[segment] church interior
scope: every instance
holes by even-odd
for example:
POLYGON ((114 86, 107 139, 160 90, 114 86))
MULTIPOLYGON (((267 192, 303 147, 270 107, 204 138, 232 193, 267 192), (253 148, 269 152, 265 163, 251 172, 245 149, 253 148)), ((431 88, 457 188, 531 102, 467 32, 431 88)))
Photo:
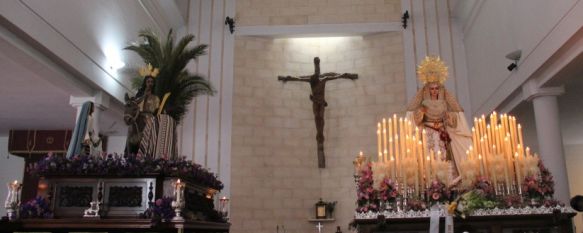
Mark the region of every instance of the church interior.
MULTIPOLYGON (((102 152, 122 154, 127 150, 128 126, 124 120, 127 100, 124 95, 136 95, 135 80, 138 69, 146 65, 141 55, 123 48, 148 44, 138 33, 145 28, 164 39, 171 29, 178 39, 190 33, 195 36, 190 46, 207 45, 205 52, 186 64, 185 71, 203 76, 212 86, 215 92, 195 96, 175 126, 174 156, 192 161, 216 176, 223 186, 213 202, 218 206, 220 197, 228 198, 229 231, 235 233, 357 232, 348 226, 355 221, 358 203, 354 160, 360 153, 371 162, 381 158, 381 120, 395 115, 405 117, 410 102, 425 85, 418 76, 420 65, 427 56, 438 56, 447 68, 441 87, 457 99, 463 121, 471 128, 477 120, 494 112, 511 115, 519 124, 521 145, 538 154, 554 180, 554 198, 568 206, 572 197, 583 194, 583 106, 583 13, 583 0, 521 0, 215 0, 108 0, 86 1, 64 0, 0 0, 0 181, 2 185, 25 180, 25 161, 36 148, 24 142, 26 151, 11 152, 16 132, 33 132, 45 130, 72 132, 76 127, 83 102, 93 101, 92 130, 102 138, 102 152), (320 199, 332 205, 333 215, 319 220, 317 204, 320 199), (328 82, 317 96, 313 78, 316 73, 328 82), (277 80, 286 75, 308 83, 277 80)), ((574 232, 583 232, 583 216, 577 213, 572 219, 574 232)), ((4 199, 12 190, 0 187, 0 198, 4 199)), ((7 208, 0 208, 0 216, 7 216, 7 208)))

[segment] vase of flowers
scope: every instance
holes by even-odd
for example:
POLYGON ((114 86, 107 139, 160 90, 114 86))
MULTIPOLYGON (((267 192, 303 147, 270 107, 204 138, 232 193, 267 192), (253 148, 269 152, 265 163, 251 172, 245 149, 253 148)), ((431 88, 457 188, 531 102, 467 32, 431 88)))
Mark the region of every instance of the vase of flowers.
POLYGON ((442 182, 438 180, 434 180, 429 187, 426 192, 427 192, 428 201, 431 205, 435 204, 442 203, 449 200, 450 196, 450 191, 446 185, 442 182))
POLYGON ((337 201, 334 201, 330 202, 325 202, 326 206, 326 210, 327 218, 329 219, 333 219, 334 217, 334 213, 335 207, 337 203, 337 201))

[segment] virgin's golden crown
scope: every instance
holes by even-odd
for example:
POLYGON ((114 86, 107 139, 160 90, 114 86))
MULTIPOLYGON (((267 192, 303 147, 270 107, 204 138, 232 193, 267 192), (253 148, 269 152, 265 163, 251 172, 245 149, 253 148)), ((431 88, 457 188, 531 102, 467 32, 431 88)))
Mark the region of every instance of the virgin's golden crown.
POLYGON ((426 56, 425 58, 417 68, 417 74, 420 81, 424 84, 434 82, 439 82, 441 85, 445 82, 448 76, 448 69, 444 62, 437 56, 426 56))

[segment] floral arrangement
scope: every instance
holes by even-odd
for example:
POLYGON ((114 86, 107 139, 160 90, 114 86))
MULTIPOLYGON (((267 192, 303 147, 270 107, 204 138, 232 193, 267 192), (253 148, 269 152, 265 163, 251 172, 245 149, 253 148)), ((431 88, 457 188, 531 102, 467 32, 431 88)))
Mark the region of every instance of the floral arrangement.
POLYGON ((434 180, 431 184, 427 190, 427 196, 431 203, 435 203, 442 202, 449 200, 450 196, 450 191, 446 185, 442 182, 438 180, 434 180))
POLYGON ((448 205, 448 213, 463 218, 470 214, 474 211, 478 209, 486 209, 493 208, 497 206, 498 202, 490 199, 486 197, 485 193, 477 190, 471 190, 461 195, 448 205))
POLYGON ((495 198, 495 190, 494 186, 490 180, 486 177, 481 176, 483 177, 478 177, 473 186, 474 191, 475 190, 487 198, 491 199, 495 198))
POLYGON ((370 163, 365 164, 360 171, 360 177, 358 181, 357 196, 357 212, 361 212, 374 211, 378 210, 379 206, 377 203, 378 201, 378 191, 375 191, 373 187, 373 179, 372 164, 370 163))
POLYGON ((174 160, 170 160, 166 158, 152 158, 143 156, 139 154, 133 155, 104 154, 101 156, 77 155, 70 159, 63 156, 57 156, 50 153, 43 159, 27 167, 27 172, 40 176, 56 176, 63 175, 86 176, 140 176, 150 174, 158 174, 166 176, 180 177, 220 191, 223 187, 222 182, 217 179, 216 175, 199 165, 184 158, 174 160))
POLYGON ((530 198, 541 199, 547 197, 551 197, 554 193, 554 182, 553 177, 548 170, 543 164, 541 160, 538 161, 538 167, 540 171, 540 178, 535 175, 530 175, 526 176, 522 185, 522 189, 530 198))
POLYGON ((20 210, 20 217, 23 218, 51 218, 53 217, 53 213, 50 208, 49 200, 43 197, 39 196, 21 205, 20 210))
POLYGON ((550 199, 545 199, 543 203, 543 206, 548 207, 564 206, 565 204, 560 201, 553 198, 548 198, 550 199))
POLYGON ((427 205, 425 201, 417 199, 409 199, 407 203, 407 209, 409 209, 415 211, 421 211, 427 209, 427 205))
POLYGON ((512 207, 515 208, 519 208, 524 207, 524 203, 521 196, 517 194, 512 194, 514 195, 509 195, 503 196, 500 200, 499 206, 503 208, 508 208, 512 207))
POLYGON ((378 191, 379 197, 380 200, 385 202, 389 201, 390 202, 395 201, 396 198, 398 194, 398 189, 395 183, 392 179, 388 178, 385 178, 381 183, 378 191))
POLYGON ((170 220, 175 216, 175 212, 171 205, 173 198, 169 197, 164 197, 159 199, 157 199, 154 203, 152 210, 153 208, 153 213, 155 218, 160 218, 166 220, 170 220))
POLYGON ((142 217, 149 218, 151 218, 155 220, 160 220, 169 221, 175 216, 175 212, 171 205, 171 204, 174 199, 171 197, 162 197, 164 198, 157 199, 142 215, 142 217))

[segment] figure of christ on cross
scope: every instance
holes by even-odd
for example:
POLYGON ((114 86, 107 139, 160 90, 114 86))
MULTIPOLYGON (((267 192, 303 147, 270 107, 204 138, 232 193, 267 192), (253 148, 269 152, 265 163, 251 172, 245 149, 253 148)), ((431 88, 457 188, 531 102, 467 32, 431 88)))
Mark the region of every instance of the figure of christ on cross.
POLYGON ((320 59, 317 57, 314 58, 315 71, 313 75, 296 77, 290 76, 278 76, 278 80, 283 82, 292 81, 310 82, 311 92, 310 99, 312 103, 317 132, 317 144, 318 166, 320 168, 325 168, 324 143, 324 113, 327 103, 325 100, 325 86, 327 81, 338 79, 349 79, 354 80, 359 78, 357 74, 346 73, 340 74, 331 72, 320 74, 320 59))

